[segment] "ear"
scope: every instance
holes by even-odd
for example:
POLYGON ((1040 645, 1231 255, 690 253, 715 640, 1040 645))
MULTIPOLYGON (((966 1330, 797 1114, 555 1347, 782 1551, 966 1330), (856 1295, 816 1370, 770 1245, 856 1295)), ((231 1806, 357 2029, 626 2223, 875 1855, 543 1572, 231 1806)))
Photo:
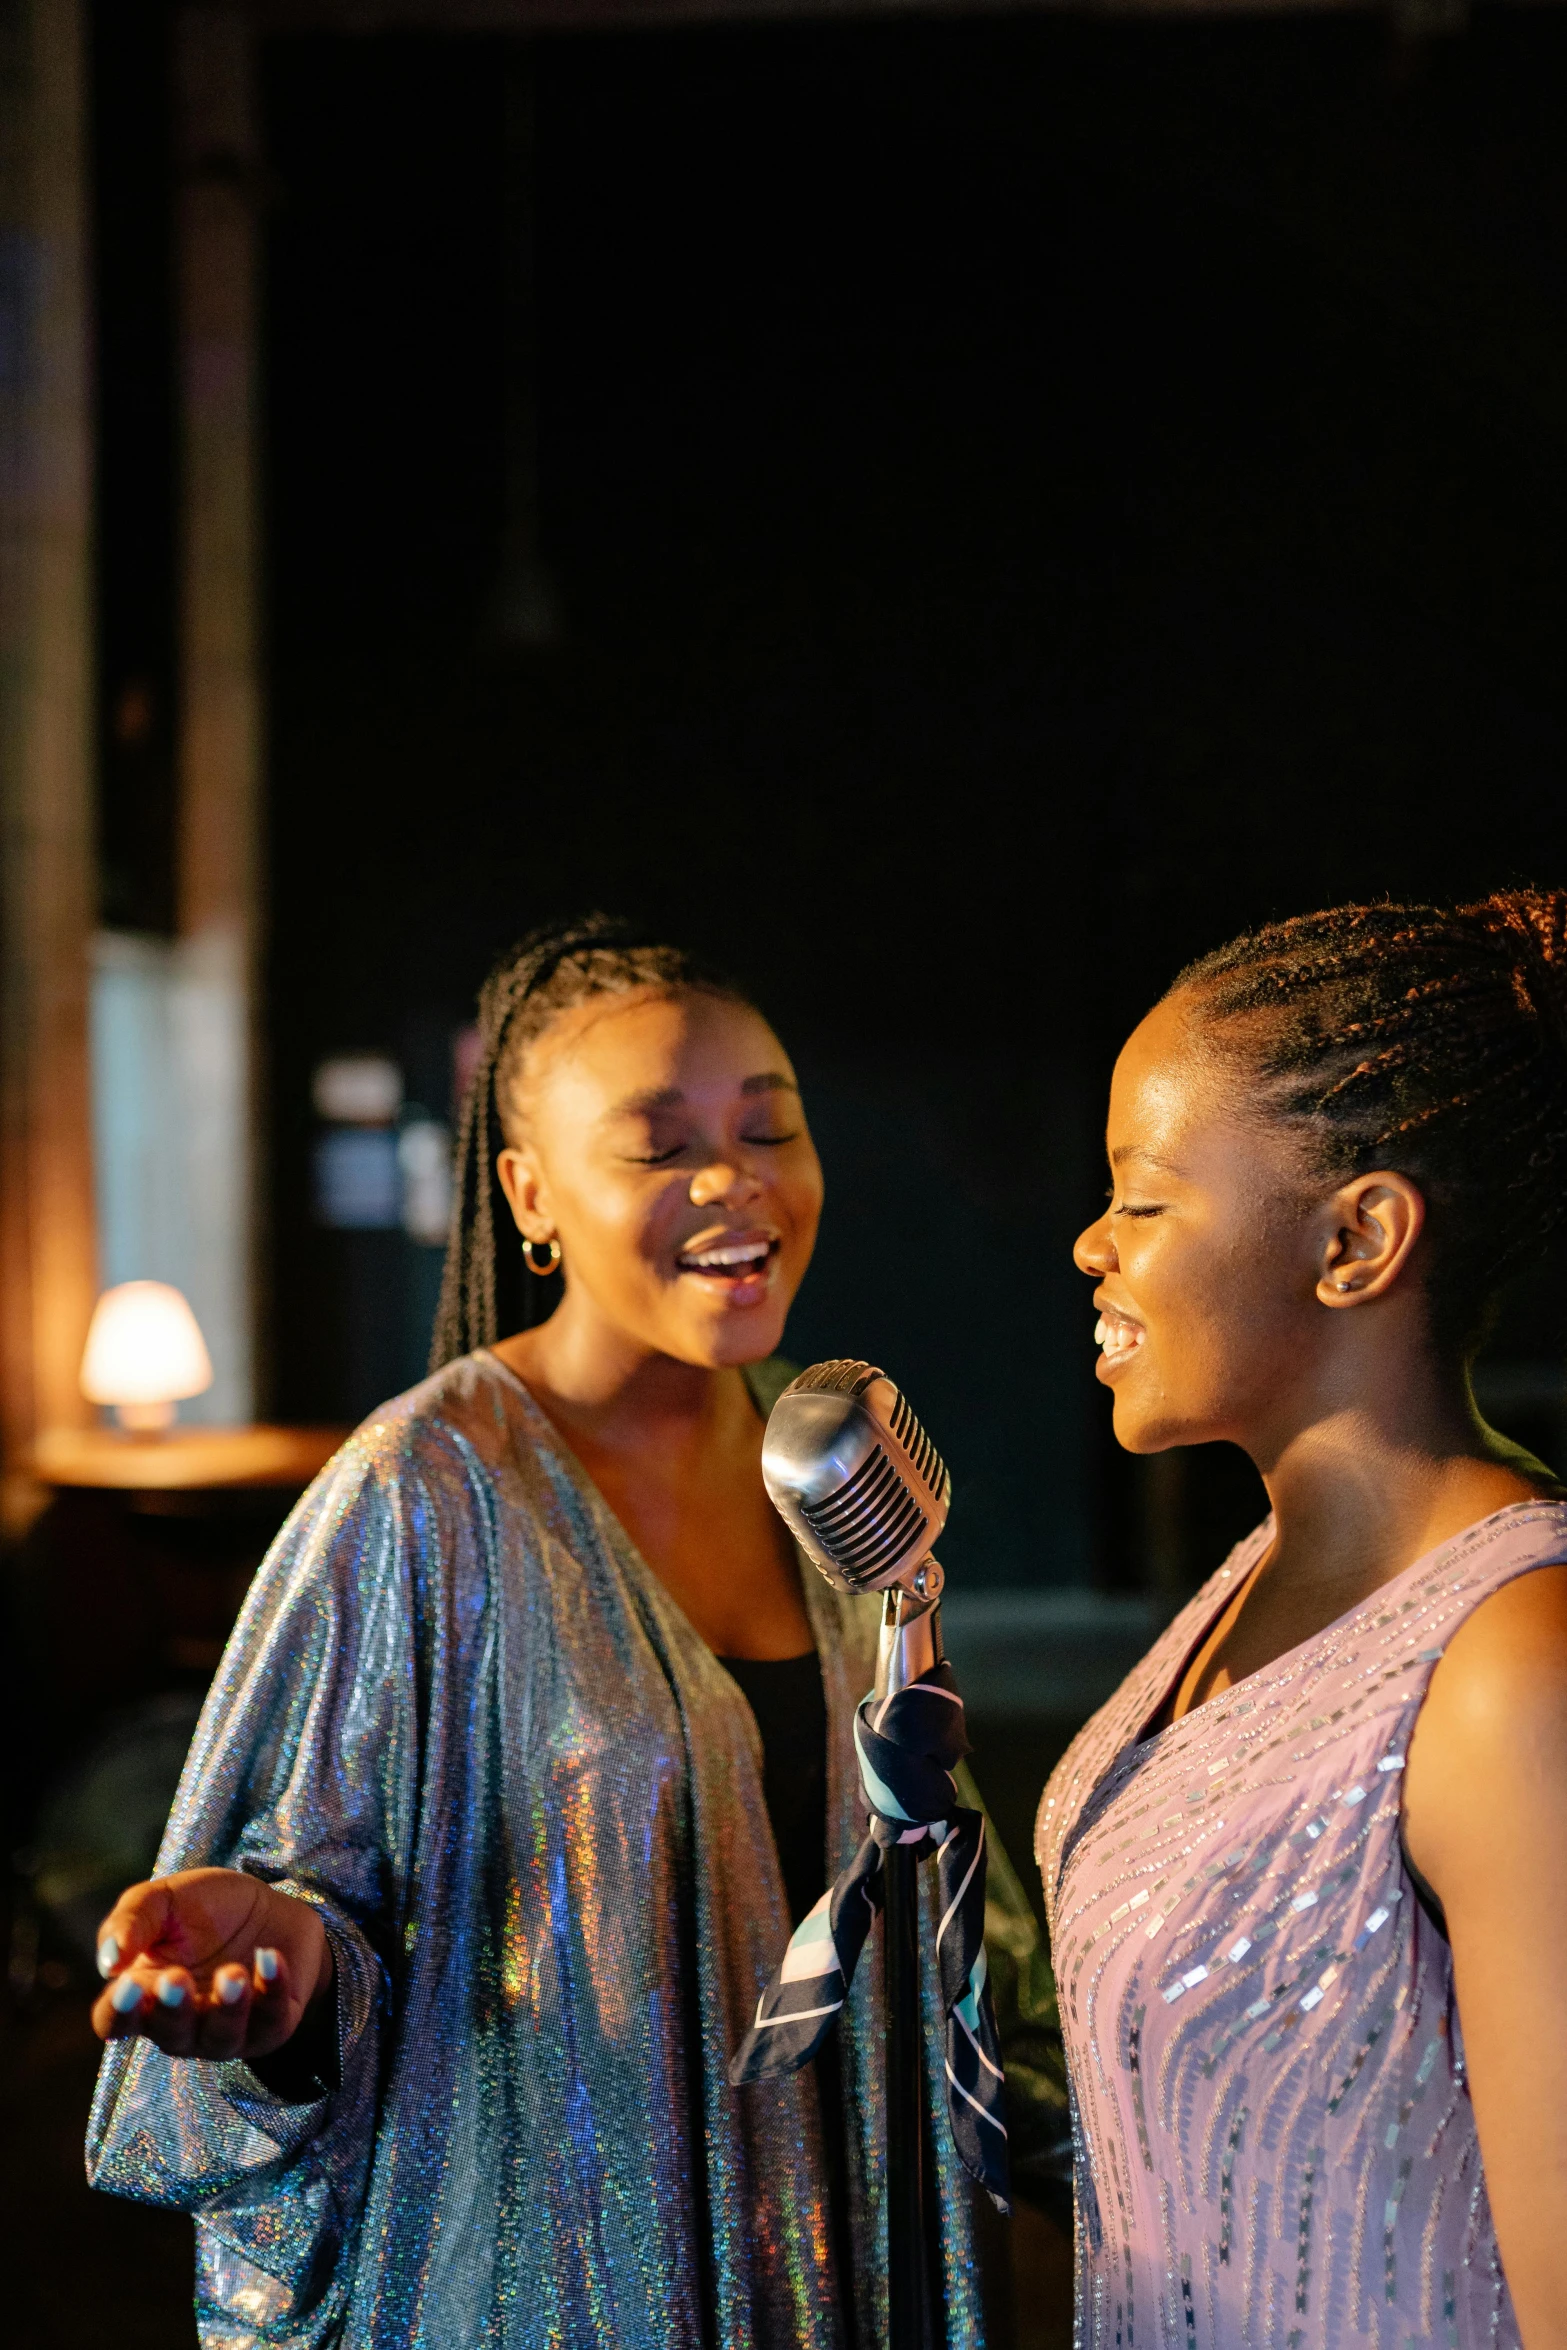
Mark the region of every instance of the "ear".
POLYGON ((1356 1178, 1337 1192, 1327 1210, 1332 1221, 1321 1259, 1316 1295, 1319 1302, 1334 1309, 1348 1308, 1388 1293, 1403 1275, 1426 1218, 1426 1204, 1419 1187, 1403 1174, 1377 1171, 1356 1178))
POLYGON ((557 1236, 557 1227, 547 1183, 531 1145, 507 1146, 498 1155, 496 1163, 498 1177, 518 1229, 526 1239, 543 1243, 557 1236))

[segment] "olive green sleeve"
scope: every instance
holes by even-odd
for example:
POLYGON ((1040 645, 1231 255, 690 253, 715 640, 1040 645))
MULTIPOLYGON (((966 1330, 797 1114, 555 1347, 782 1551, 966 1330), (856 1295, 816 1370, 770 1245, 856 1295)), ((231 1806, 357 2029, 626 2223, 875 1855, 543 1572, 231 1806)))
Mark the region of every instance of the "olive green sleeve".
MULTIPOLYGON (((1043 1934, 1022 1885, 987 1813, 986 1847, 988 1858, 985 1947, 1004 2066, 1013 2193, 1070 2229, 1072 2213, 1072 2135, 1065 2063, 1054 1978, 1043 1934)), ((966 1765, 960 1764, 956 1775, 963 1801, 983 1810, 983 1799, 966 1765)))

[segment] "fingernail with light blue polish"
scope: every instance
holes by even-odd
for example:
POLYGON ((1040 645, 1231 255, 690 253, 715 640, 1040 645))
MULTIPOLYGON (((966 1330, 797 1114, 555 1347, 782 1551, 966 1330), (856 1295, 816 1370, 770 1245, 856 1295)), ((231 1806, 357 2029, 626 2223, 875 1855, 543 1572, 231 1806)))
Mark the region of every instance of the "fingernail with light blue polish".
POLYGON ((186 1995, 184 1986, 176 1980, 167 1975, 160 1979, 158 1987, 158 1996, 161 2003, 170 2008, 178 2008, 184 2003, 186 1995))
POLYGON ((226 1975, 219 1982, 217 1988, 219 2000, 224 2004, 231 2005, 238 2003, 243 1996, 246 1988, 244 1977, 237 1975, 226 1975))
POLYGON ((279 1971, 279 1953, 273 1948, 258 1948, 255 1953, 255 1964, 256 1972, 264 1983, 270 1983, 277 1979, 279 1971))
POLYGON ((120 1960, 120 1947, 116 1937, 106 1934, 97 1947, 97 1965, 100 1975, 106 1979, 112 1975, 120 1960))
POLYGON ((141 1985, 132 1977, 127 1975, 120 1978, 114 1985, 110 1993, 111 2006, 122 2015, 129 2014, 140 2006, 142 1995, 141 1985))

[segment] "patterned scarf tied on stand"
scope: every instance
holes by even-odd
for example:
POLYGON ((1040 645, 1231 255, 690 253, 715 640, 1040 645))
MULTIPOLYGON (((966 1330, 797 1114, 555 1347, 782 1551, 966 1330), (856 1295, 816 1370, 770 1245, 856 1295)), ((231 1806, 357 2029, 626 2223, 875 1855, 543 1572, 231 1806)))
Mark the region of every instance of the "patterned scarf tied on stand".
POLYGON ((842 2007, 873 1918, 884 1904, 883 1854, 893 1844, 914 1845, 921 1860, 936 1854, 941 1908, 936 1947, 946 2025, 945 2065, 951 2126, 961 2161, 1002 2212, 1008 2210, 1008 2151, 999 2045, 988 1982, 984 1940, 986 1864, 984 1815, 959 1803, 951 1766, 968 1751, 962 1702, 945 1661, 888 1698, 867 1697, 856 1710, 855 1739, 864 1790, 871 1809, 869 1832, 850 1864, 802 1921, 758 2004, 755 2020, 729 2069, 733 2085, 804 2066, 820 2047, 842 2007))

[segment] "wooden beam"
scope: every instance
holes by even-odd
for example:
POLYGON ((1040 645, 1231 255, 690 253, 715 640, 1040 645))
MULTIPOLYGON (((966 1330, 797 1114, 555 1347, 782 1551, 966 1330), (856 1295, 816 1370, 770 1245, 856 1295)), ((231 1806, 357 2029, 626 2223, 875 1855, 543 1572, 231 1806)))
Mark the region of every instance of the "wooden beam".
POLYGON ((9 1504, 26 1507, 23 1465, 39 1430, 85 1424, 89 1416, 76 1377, 95 1291, 88 1021, 89 947, 96 906, 92 780, 91 500, 84 37, 81 0, 0 0, 0 269, 3 273, 5 364, 0 370, 0 1333, 0 1420, 9 1504))

